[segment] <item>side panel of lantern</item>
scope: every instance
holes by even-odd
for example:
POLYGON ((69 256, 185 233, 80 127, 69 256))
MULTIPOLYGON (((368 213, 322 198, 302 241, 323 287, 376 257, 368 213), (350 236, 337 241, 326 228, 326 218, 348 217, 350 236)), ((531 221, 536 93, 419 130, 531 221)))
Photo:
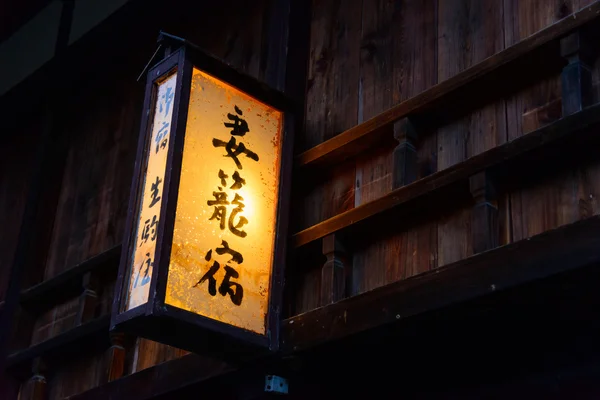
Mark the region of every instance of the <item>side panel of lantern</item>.
POLYGON ((141 172, 141 187, 143 191, 138 204, 138 212, 132 228, 132 247, 128 261, 129 266, 127 277, 127 297, 122 309, 126 311, 147 303, 156 250, 156 244, 160 223, 160 215, 162 203, 165 174, 171 129, 177 80, 176 70, 172 70, 164 79, 157 83, 155 90, 151 134, 146 146, 146 160, 141 172))
POLYGON ((165 300, 167 304, 230 325, 265 336, 273 262, 281 155, 281 139, 283 123, 283 113, 251 97, 231 86, 195 68, 192 79, 176 212, 165 300))

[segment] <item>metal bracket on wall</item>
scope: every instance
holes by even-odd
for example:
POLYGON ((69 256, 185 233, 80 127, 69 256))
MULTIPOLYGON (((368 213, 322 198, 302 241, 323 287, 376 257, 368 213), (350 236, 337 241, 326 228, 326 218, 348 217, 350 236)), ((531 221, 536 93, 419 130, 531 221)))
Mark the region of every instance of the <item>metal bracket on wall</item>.
POLYGON ((271 392, 281 394, 288 394, 288 383, 287 379, 278 376, 272 375, 267 375, 265 378, 265 392, 271 392))

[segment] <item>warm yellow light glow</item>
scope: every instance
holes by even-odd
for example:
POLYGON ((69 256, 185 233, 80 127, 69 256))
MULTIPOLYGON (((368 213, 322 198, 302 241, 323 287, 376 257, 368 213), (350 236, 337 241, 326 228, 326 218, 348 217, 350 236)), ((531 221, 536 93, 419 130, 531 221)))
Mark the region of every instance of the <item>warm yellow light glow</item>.
POLYGON ((159 84, 153 120, 151 139, 148 145, 148 157, 145 171, 143 171, 143 196, 141 200, 141 206, 136 230, 132 257, 130 262, 128 299, 126 309, 129 310, 147 302, 155 255, 156 241, 163 195, 163 189, 168 148, 174 104, 173 103, 177 75, 175 73, 159 84))
POLYGON ((265 317, 268 309, 270 280, 272 268, 279 178, 282 113, 250 97, 230 86, 194 68, 187 122, 178 200, 165 303, 235 326, 265 335, 265 317), (249 152, 236 154, 239 164, 227 152, 235 154, 245 148, 249 152), (226 247, 239 253, 237 260, 232 252, 227 252, 226 247), (229 267, 232 275, 227 278, 226 273, 229 267))

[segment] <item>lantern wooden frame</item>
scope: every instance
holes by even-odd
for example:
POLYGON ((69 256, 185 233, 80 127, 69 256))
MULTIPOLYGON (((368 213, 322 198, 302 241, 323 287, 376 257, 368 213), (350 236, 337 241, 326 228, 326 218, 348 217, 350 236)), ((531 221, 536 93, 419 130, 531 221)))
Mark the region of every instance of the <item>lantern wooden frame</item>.
POLYGON ((284 94, 247 75, 240 72, 183 39, 184 45, 169 55, 148 71, 138 147, 129 203, 124 239, 112 310, 111 329, 124 331, 191 351, 227 359, 238 359, 259 354, 276 352, 279 347, 280 314, 282 307, 283 282, 287 235, 291 174, 293 155, 293 104, 284 94), (166 289, 181 169, 192 74, 194 67, 230 85, 252 97, 282 112, 284 118, 281 139, 281 158, 273 263, 272 268, 266 334, 262 335, 165 304, 166 289), (151 135, 153 112, 159 83, 174 72, 177 74, 171 130, 167 156, 162 199, 153 268, 147 302, 135 308, 125 311, 129 286, 131 257, 136 235, 136 223, 139 210, 140 198, 143 194, 143 176, 151 135))

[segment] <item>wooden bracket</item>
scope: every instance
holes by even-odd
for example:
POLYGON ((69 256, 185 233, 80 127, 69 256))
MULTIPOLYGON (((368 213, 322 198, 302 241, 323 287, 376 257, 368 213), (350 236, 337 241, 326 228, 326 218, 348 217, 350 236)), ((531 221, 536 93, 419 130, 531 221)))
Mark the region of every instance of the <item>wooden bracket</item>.
POLYGON ((321 282, 320 305, 327 305, 339 301, 345 297, 345 275, 346 269, 344 260, 345 258, 345 251, 338 236, 332 234, 322 238, 322 251, 326 259, 321 271, 321 282))
POLYGON ((498 210, 496 206, 492 203, 496 196, 494 186, 491 179, 486 171, 483 171, 471 176, 469 180, 471 194, 475 200, 475 204, 472 211, 472 245, 474 254, 495 248, 499 245, 499 233, 498 210))
POLYGON ((110 382, 124 376, 125 352, 126 354, 125 345, 125 334, 120 332, 110 332, 110 339, 111 345, 105 354, 105 371, 104 382, 110 382))
POLYGON ((562 94, 562 103, 563 117, 575 113, 592 104, 593 98, 592 74, 590 65, 593 65, 593 55, 588 37, 583 31, 578 30, 560 40, 561 55, 569 62, 563 69, 561 74, 562 94))
POLYGON ((88 272, 82 276, 82 292, 79 301, 79 308, 76 320, 74 325, 78 326, 91 320, 94 319, 98 298, 96 290, 97 283, 93 273, 92 272, 88 272))
POLYGON ((393 169, 392 190, 406 185, 416 180, 417 170, 417 153, 415 145, 417 137, 417 131, 412 121, 408 118, 404 118, 394 123, 394 138, 399 142, 393 153, 393 169))
POLYGON ((28 381, 23 386, 19 398, 22 400, 45 400, 47 397, 47 387, 45 375, 46 371, 46 363, 40 358, 35 358, 32 362, 32 370, 31 368, 32 375, 28 381))

